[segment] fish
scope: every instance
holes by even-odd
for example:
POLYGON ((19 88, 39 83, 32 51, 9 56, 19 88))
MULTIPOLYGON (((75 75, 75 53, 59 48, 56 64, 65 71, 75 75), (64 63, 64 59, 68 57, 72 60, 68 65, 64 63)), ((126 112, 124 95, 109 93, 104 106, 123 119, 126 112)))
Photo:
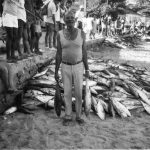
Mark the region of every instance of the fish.
POLYGON ((56 86, 56 90, 54 100, 54 105, 55 111, 58 117, 60 117, 61 113, 61 109, 63 101, 62 98, 61 92, 59 87, 59 83, 57 82, 56 86))
POLYGON ((110 98, 109 96, 108 107, 108 112, 114 119, 116 115, 115 110, 113 106, 112 101, 110 98))
POLYGON ((100 100, 101 103, 104 109, 108 114, 109 111, 109 107, 107 103, 102 100, 100 100))
MULTIPOLYGON (((92 87, 97 85, 97 82, 92 80, 88 80, 88 86, 91 87, 92 87)), ((86 81, 83 81, 83 86, 86 86, 86 81)))
POLYGON ((45 70, 41 72, 36 74, 36 75, 33 76, 33 78, 36 78, 42 76, 46 74, 48 70, 48 68, 46 69, 45 70))
POLYGON ((127 117, 127 116, 131 117, 131 114, 127 108, 118 101, 114 99, 112 97, 110 98, 115 109, 122 118, 127 117))
POLYGON ((139 100, 128 98, 125 99, 118 102, 120 102, 124 105, 127 106, 131 105, 136 106, 134 105, 138 106, 137 105, 141 106, 140 100, 139 100))
POLYGON ((90 90, 92 94, 96 94, 97 95, 98 94, 96 90, 92 87, 90 87, 90 90))
POLYGON ((95 72, 104 70, 109 67, 106 66, 108 65, 101 65, 95 64, 91 64, 89 65, 90 71, 95 72))
POLYGON ((3 113, 6 115, 11 114, 17 111, 17 108, 18 107, 14 106, 8 109, 3 113))
POLYGON ((40 80, 31 80, 28 82, 28 86, 36 86, 42 88, 55 88, 55 86, 56 82, 48 80, 42 80, 44 79, 40 80))
POLYGON ((98 101, 96 109, 97 113, 97 114, 101 120, 105 120, 105 112, 102 104, 101 101, 98 101))
POLYGON ((49 96, 41 95, 36 95, 36 97, 35 95, 36 99, 43 103, 47 103, 49 100, 53 99, 53 96, 49 96))
POLYGON ((52 99, 48 101, 47 104, 48 107, 54 108, 54 100, 52 99))
POLYGON ((149 101, 147 94, 146 96, 145 92, 142 91, 142 89, 137 87, 131 86, 131 90, 132 88, 134 92, 135 91, 136 94, 135 95, 138 99, 140 97, 142 101, 149 105, 150 105, 150 99, 149 101))
POLYGON ((108 90, 107 87, 101 86, 95 85, 97 86, 92 86, 92 88, 98 92, 104 91, 108 90))
POLYGON ((36 98, 29 98, 31 99, 27 98, 24 98, 22 102, 21 106, 30 110, 36 110, 38 107, 39 106, 44 103, 40 101, 36 98))
POLYGON ((141 108, 140 109, 144 107, 141 105, 142 106, 138 105, 140 106, 136 105, 138 106, 134 105, 130 105, 125 107, 129 110, 133 110, 137 109, 141 108))
POLYGON ((86 77, 86 81, 85 94, 84 104, 85 106, 84 105, 85 111, 85 115, 88 117, 90 113, 91 107, 91 94, 88 81, 89 81, 86 77))
POLYGON ((142 104, 146 112, 150 115, 150 106, 147 104, 141 101, 142 104))
POLYGON ((96 109, 97 111, 97 102, 96 98, 92 96, 91 101, 91 108, 95 114, 96 113, 97 113, 96 109))
POLYGON ((125 91, 122 87, 118 86, 115 86, 115 90, 119 92, 123 93, 127 95, 131 95, 129 93, 125 91))

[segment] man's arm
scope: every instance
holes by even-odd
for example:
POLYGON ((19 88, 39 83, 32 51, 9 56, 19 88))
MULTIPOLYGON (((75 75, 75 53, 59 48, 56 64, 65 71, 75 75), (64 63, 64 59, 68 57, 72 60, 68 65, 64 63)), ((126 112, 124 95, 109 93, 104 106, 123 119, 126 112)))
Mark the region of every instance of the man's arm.
POLYGON ((85 34, 82 30, 81 33, 83 40, 82 51, 83 59, 83 63, 85 68, 85 72, 87 79, 89 76, 89 68, 87 58, 87 52, 85 46, 85 41, 86 37, 85 39, 85 34))
POLYGON ((59 77, 58 76, 58 72, 60 65, 62 61, 62 49, 60 41, 60 36, 58 32, 57 37, 57 46, 56 59, 55 73, 55 80, 58 81, 59 77))

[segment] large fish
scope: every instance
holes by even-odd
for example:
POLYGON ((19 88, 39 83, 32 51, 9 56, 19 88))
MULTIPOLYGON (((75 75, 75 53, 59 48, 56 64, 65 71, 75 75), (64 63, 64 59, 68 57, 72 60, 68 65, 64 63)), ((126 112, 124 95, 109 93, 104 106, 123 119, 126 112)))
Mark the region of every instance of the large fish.
POLYGON ((118 113, 122 118, 129 116, 130 118, 131 114, 127 108, 118 101, 112 98, 110 98, 114 107, 118 113))
POLYGON ((115 90, 127 95, 131 95, 129 93, 125 91, 122 87, 118 86, 115 86, 115 90))
POLYGON ((86 81, 85 94, 85 98, 84 103, 85 107, 84 105, 85 110, 85 114, 88 118, 91 108, 91 94, 89 85, 88 81, 89 81, 86 77, 86 81))
POLYGON ((59 83, 56 84, 56 89, 54 101, 54 105, 55 111, 58 117, 61 115, 61 109, 63 101, 62 99, 61 92, 59 87, 59 83))
POLYGON ((149 105, 150 105, 150 99, 149 101, 147 94, 146 96, 145 92, 142 91, 142 88, 138 88, 136 85, 136 87, 130 84, 131 89, 135 92, 135 95, 138 99, 140 97, 142 101, 149 105))
POLYGON ((101 120, 105 120, 105 112, 102 104, 101 101, 98 101, 97 106, 97 110, 96 108, 97 114, 101 120))
POLYGON ((91 108, 95 114, 96 112, 97 114, 97 102, 96 98, 92 96, 91 101, 91 108))
POLYGON ((90 90, 92 94, 96 94, 97 95, 98 94, 96 90, 92 87, 90 87, 90 90))
MULTIPOLYGON (((98 85, 97 84, 97 82, 96 81, 88 80, 88 86, 90 87, 98 85)), ((83 86, 86 86, 86 81, 83 81, 83 86)))

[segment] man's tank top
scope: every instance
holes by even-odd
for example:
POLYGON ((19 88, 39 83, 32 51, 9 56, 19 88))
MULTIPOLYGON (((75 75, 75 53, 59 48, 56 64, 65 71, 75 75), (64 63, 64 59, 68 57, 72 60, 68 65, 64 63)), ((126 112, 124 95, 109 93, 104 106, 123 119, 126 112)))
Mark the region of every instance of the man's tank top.
POLYGON ((81 34, 81 30, 79 29, 78 28, 77 38, 76 36, 75 40, 67 40, 64 36, 63 30, 59 31, 60 36, 60 40, 62 49, 62 61, 74 64, 75 63, 82 60, 82 49, 83 39, 81 34))

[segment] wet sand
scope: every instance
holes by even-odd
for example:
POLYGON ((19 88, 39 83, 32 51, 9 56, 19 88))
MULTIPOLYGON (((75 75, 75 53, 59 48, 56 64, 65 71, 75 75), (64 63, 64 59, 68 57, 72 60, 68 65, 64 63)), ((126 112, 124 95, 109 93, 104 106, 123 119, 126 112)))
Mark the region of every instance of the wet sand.
MULTIPOLYGON (((91 113, 90 115, 90 119, 87 119, 83 113, 83 117, 87 123, 83 126, 80 126, 74 121, 72 125, 68 127, 62 125, 62 118, 65 112, 62 112, 61 119, 57 117, 53 109, 51 110, 40 109, 34 111, 34 115, 27 115, 17 112, 13 114, 9 115, 5 117, 0 117, 0 149, 19 149, 23 148, 36 149, 95 149, 128 149, 126 148, 135 149, 143 149, 150 148, 150 116, 143 112, 133 112, 131 117, 126 119, 122 119, 119 117, 113 118, 108 115, 105 121, 101 121, 95 114, 91 113)), ((145 55, 142 50, 141 57, 142 61, 136 60, 137 56, 133 57, 135 59, 128 59, 132 54, 127 55, 126 51, 124 51, 125 57, 120 57, 121 50, 117 49, 111 49, 101 48, 99 52, 92 53, 94 52, 88 54, 97 57, 103 56, 104 59, 112 59, 119 63, 122 62, 127 61, 137 66, 147 67, 149 70, 149 61, 145 62, 145 55)), ((147 49, 146 57, 150 53, 147 49)))

